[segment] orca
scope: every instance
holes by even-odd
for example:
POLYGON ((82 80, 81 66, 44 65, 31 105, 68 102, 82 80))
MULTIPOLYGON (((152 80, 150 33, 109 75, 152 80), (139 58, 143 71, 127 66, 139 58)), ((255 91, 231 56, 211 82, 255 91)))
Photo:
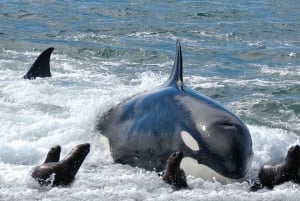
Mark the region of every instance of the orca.
POLYGON ((51 47, 43 51, 35 61, 31 67, 28 71, 23 77, 25 79, 36 79, 36 77, 51 77, 50 66, 50 56, 54 49, 55 48, 51 47))
POLYGON ((207 177, 201 168, 204 167, 211 171, 208 177, 219 176, 229 180, 228 181, 243 179, 250 168, 253 156, 251 133, 241 119, 218 103, 210 98, 186 86, 183 81, 183 64, 181 46, 179 41, 177 41, 177 47, 176 56, 172 72, 168 80, 160 86, 150 91, 137 95, 126 100, 113 107, 102 115, 98 115, 96 128, 100 133, 102 137, 107 140, 112 157, 115 162, 142 168, 149 170, 162 171, 166 165, 166 161, 170 155, 178 150, 182 151, 185 157, 182 161, 181 166, 186 173, 199 177, 207 177), (183 164, 191 161, 194 164, 183 164))

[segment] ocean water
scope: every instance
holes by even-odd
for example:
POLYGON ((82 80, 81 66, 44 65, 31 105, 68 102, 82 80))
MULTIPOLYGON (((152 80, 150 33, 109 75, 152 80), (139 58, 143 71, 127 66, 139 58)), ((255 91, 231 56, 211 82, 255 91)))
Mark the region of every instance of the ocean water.
POLYGON ((141 1, 55 1, 18 0, 8 1, 0 1, 0 200, 154 200, 300 200, 300 185, 289 182, 275 187, 272 191, 264 189, 255 193, 249 191, 248 179, 254 179, 260 166, 270 160, 277 160, 284 157, 289 146, 300 143, 300 26, 300 1, 260 0, 244 1, 240 0, 202 1, 185 0, 179 1, 172 0, 166 1, 149 0, 141 1), (188 176, 189 190, 174 191, 153 172, 114 163, 109 152, 100 140, 100 134, 95 130, 96 116, 105 112, 128 96, 152 89, 165 82, 170 74, 175 53, 175 42, 178 38, 181 42, 184 62, 184 82, 194 89, 213 98, 242 118, 248 126, 253 140, 254 157, 251 170, 244 181, 227 184, 222 184, 214 180, 205 180, 188 176), (29 176, 31 169, 42 162, 49 148, 60 143, 62 147, 62 157, 66 154, 77 144, 86 142, 91 143, 91 150, 77 175, 74 184, 68 187, 41 188, 29 176), (41 51, 51 46, 55 48, 51 61, 52 78, 23 80, 23 76, 41 51))

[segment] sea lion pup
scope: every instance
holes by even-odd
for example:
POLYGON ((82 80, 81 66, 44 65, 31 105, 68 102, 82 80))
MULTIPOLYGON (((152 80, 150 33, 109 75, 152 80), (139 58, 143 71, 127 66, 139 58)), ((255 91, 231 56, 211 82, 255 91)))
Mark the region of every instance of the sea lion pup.
POLYGON ((44 160, 43 164, 53 162, 58 162, 60 158, 61 149, 62 148, 58 145, 53 147, 48 151, 45 161, 44 160))
POLYGON ((297 183, 300 183, 300 176, 298 170, 299 172, 300 164, 300 146, 298 145, 297 145, 290 147, 287 154, 285 160, 279 163, 271 162, 269 162, 265 164, 261 167, 259 172, 258 175, 258 181, 254 183, 254 185, 249 189, 252 191, 256 191, 261 189, 265 187, 265 186, 270 189, 273 189, 274 186, 277 185, 281 184, 285 182, 290 181, 297 183))
POLYGON ((60 185, 69 185, 74 179, 76 174, 85 158, 89 152, 90 150, 90 146, 89 142, 84 144, 80 144, 74 147, 71 151, 63 160, 55 162, 48 162, 34 168, 31 174, 32 177, 38 181, 40 185, 52 186, 53 187, 60 185))
POLYGON ((167 183, 171 185, 172 185, 175 190, 179 190, 181 188, 187 188, 188 186, 187 184, 185 172, 180 168, 180 164, 183 157, 183 152, 179 151, 179 152, 172 153, 169 157, 167 161, 167 166, 165 171, 162 176, 162 179, 167 183))

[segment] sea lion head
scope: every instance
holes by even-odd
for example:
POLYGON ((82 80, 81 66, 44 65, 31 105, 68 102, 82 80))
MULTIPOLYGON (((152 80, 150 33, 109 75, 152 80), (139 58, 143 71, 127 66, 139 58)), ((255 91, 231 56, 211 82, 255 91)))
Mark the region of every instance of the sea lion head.
POLYGON ((177 151, 179 152, 175 152, 170 155, 167 161, 169 167, 174 167, 174 168, 178 167, 179 169, 181 161, 183 157, 183 152, 181 151, 177 151))
POLYGON ((290 147, 287 154, 286 158, 286 162, 290 165, 295 166, 297 169, 300 165, 300 147, 299 145, 295 145, 291 147, 290 147))
POLYGON ((59 145, 52 147, 49 151, 44 162, 44 163, 57 162, 60 160, 61 146, 59 145))
POLYGON ((76 153, 78 155, 82 156, 84 159, 89 152, 90 150, 90 144, 88 143, 83 143, 85 144, 80 144, 76 146, 72 149, 71 153, 76 153))

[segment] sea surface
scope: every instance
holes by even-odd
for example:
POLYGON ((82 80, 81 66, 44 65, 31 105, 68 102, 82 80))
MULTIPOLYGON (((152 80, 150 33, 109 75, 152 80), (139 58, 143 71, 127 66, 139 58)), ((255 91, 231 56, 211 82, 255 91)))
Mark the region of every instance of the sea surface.
POLYGON ((277 200, 300 201, 300 185, 289 182, 275 187, 272 191, 265 189, 255 193, 249 192, 249 180, 254 179, 260 166, 270 160, 279 160, 285 156, 289 147, 300 142, 300 1, 292 0, 283 1, 279 0, 225 0, 215 1, 173 0, 161 1, 155 0, 133 1, 91 1, 55 0, 49 1, 27 0, 1 0, 0 5, 0 200, 11 201, 27 200, 64 201, 75 200, 148 200, 177 200, 229 200, 277 200), (244 120, 250 130, 253 142, 254 157, 251 169, 244 181, 227 184, 222 184, 213 179, 205 180, 188 176, 188 183, 191 189, 175 191, 166 184, 153 172, 114 163, 109 152, 100 140, 100 133, 95 130, 97 115, 101 115, 115 105, 129 96, 155 88, 166 81, 171 71, 175 54, 175 46, 177 38, 181 41, 184 61, 184 81, 186 85, 214 99, 235 113, 244 120), (62 145, 62 157, 76 145, 85 142, 91 143, 91 150, 77 175, 74 184, 68 187, 42 188, 29 176, 31 169, 42 162, 51 147, 58 144, 62 145), (51 57, 52 78, 29 80, 21 79, 39 54, 48 47, 56 48, 51 57))

